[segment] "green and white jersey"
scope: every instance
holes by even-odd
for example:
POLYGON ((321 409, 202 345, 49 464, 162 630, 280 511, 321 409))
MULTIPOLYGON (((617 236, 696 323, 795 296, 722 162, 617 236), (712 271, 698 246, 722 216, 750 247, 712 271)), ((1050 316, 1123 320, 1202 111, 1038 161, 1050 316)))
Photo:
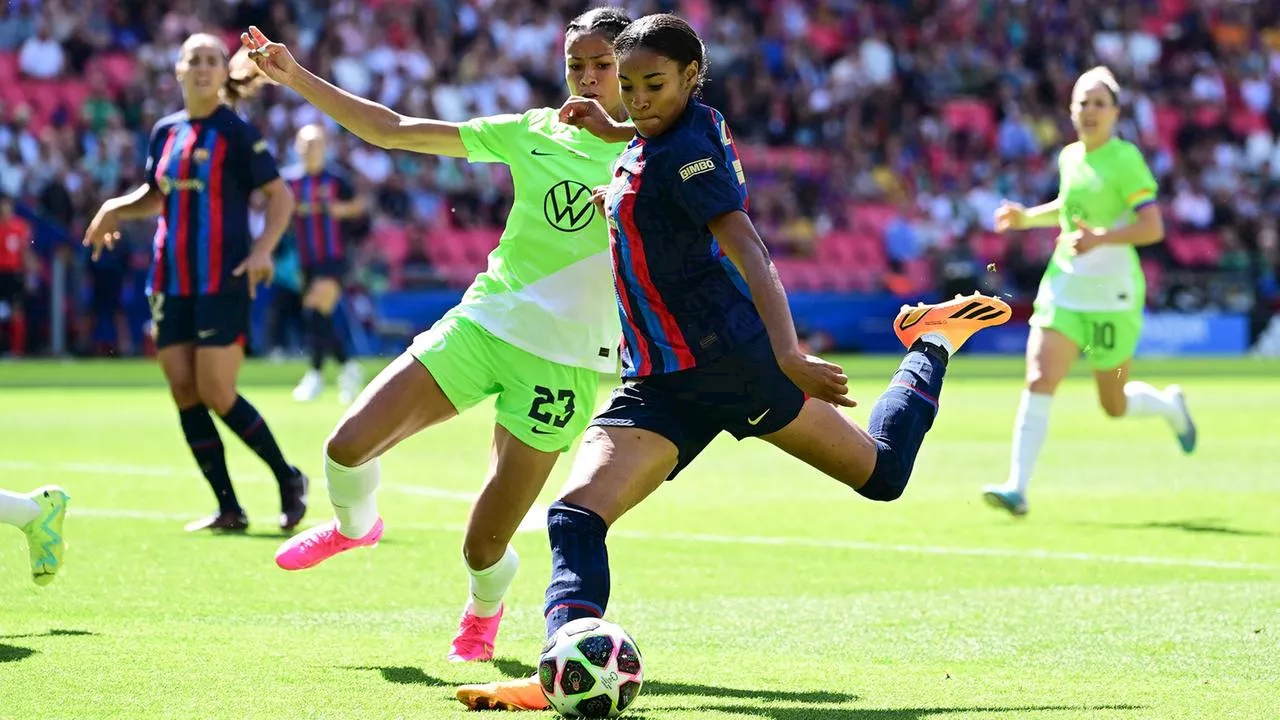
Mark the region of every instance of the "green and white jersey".
MULTIPOLYGON (((1076 230, 1075 219, 1079 218, 1091 227, 1114 229, 1135 222, 1137 210, 1157 200, 1157 184, 1139 149, 1127 141, 1115 138, 1088 154, 1080 141, 1066 146, 1059 155, 1061 213, 1060 227, 1063 234, 1076 230)), ((1142 310, 1145 296, 1145 282, 1136 249, 1130 245, 1104 245, 1078 256, 1071 256, 1068 245, 1059 243, 1046 270, 1038 301, 1077 311, 1105 311, 1142 310)))
POLYGON ((582 130, 559 122, 557 109, 541 108, 522 113, 473 119, 460 128, 469 163, 506 163, 513 177, 515 197, 499 246, 489 255, 487 268, 468 288, 459 306, 449 312, 471 319, 502 340, 542 358, 565 365, 615 373, 621 332, 609 253, 609 235, 606 223, 591 203, 592 188, 612 181, 611 167, 627 143, 609 144, 582 130))

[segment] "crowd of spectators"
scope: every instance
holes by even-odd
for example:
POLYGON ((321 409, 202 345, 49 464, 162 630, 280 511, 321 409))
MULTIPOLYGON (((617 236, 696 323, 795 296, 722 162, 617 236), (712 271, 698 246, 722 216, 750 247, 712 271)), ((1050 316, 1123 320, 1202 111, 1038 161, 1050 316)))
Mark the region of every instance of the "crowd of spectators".
MULTIPOLYGON (((915 295, 980 287, 1029 301, 1053 240, 1052 232, 1009 239, 992 234, 992 211, 1004 197, 1033 205, 1056 192, 1055 153, 1073 135, 1066 108, 1074 78, 1095 63, 1110 65, 1125 86, 1121 135, 1141 144, 1160 183, 1170 240, 1143 253, 1152 305, 1184 310, 1221 309, 1267 316, 1277 303, 1277 220, 1280 209, 1280 3, 1227 0, 618 0, 632 14, 674 10, 690 20, 707 42, 712 78, 705 101, 724 110, 744 156, 755 218, 792 289, 915 295)), ((147 132, 157 119, 181 106, 173 68, 180 43, 193 31, 214 30, 235 47, 239 29, 254 23, 289 45, 302 63, 343 87, 408 113, 451 121, 559 103, 564 94, 561 42, 563 21, 587 6, 578 0, 12 0, 0 6, 0 194, 14 198, 41 240, 24 260, 32 309, 49 293, 51 257, 69 259, 75 346, 83 350, 129 324, 130 309, 139 307, 151 233, 145 224, 130 228, 124 248, 95 267, 69 246, 102 200, 140 182, 147 132)), ((511 200, 510 180, 502 167, 386 151, 337 132, 331 144, 335 158, 370 200, 371 216, 351 227, 357 260, 351 284, 375 295, 392 289, 464 285, 482 265, 511 200)), ((263 130, 282 166, 296 162, 291 139, 298 126, 323 119, 290 91, 270 86, 241 110, 263 130)))

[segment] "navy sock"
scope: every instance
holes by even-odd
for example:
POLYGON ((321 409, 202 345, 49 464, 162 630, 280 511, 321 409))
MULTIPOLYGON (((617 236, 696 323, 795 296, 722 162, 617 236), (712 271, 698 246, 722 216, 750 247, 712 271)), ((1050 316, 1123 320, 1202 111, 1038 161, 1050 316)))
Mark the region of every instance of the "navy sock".
POLYGON ((948 358, 946 351, 933 345, 917 341, 903 359, 889 386, 881 395, 871 412, 868 432, 877 442, 877 461, 872 475, 858 492, 871 500, 892 501, 901 496, 909 480, 918 451, 936 415, 948 358))
POLYGON ((601 517, 590 510, 557 500, 548 510, 548 531, 552 556, 552 575, 546 594, 545 612, 547 637, 551 637, 560 627, 576 619, 602 617, 608 602, 610 590, 610 579, 606 543, 607 526, 601 517))
POLYGON ((328 333, 325 326, 327 318, 314 309, 309 309, 304 311, 306 315, 306 329, 307 341, 310 353, 311 368, 318 371, 322 368, 325 354, 325 350, 328 340, 328 333))
POLYGON ((180 421, 186 441, 204 476, 213 490, 218 501, 220 512, 242 512, 231 483, 225 459, 224 447, 212 418, 206 406, 202 404, 179 410, 180 421))
POLYGON ((331 314, 324 317, 329 349, 336 362, 340 364, 344 364, 348 361, 349 357, 345 343, 339 333, 335 317, 331 314))
POLYGON ((238 394, 235 405, 221 418, 271 469, 277 481, 282 484, 291 481, 297 474, 297 470, 287 463, 266 422, 253 405, 238 394))

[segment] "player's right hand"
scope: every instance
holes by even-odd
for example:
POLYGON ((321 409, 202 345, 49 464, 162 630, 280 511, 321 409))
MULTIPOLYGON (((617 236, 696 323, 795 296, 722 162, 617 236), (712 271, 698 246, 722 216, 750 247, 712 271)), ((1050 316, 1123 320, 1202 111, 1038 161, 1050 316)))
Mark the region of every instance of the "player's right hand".
POLYGON ((1026 208, 1020 204, 1010 202, 1006 200, 996 210, 994 214, 996 232, 1001 233, 1023 229, 1026 225, 1026 208))
POLYGON ((112 249, 115 243, 120 237, 118 229, 118 219, 115 213, 104 205, 97 213, 87 228, 82 242, 82 246, 92 248, 91 258, 94 262, 99 259, 103 248, 112 249))
POLYGON ((848 396, 848 378, 841 367, 815 356, 801 353, 797 353, 788 358, 780 360, 780 366, 784 373, 804 392, 810 397, 839 406, 855 408, 858 403, 848 396))
POLYGON ((299 69, 299 65, 285 45, 270 41, 257 26, 250 26, 247 32, 241 34, 242 45, 249 51, 248 55, 266 76, 277 83, 288 85, 299 69))

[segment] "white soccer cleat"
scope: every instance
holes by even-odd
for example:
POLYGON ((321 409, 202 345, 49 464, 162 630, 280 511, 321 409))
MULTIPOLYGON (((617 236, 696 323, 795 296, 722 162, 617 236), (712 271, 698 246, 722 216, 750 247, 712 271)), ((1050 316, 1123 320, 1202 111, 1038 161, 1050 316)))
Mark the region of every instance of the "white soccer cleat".
POLYGON ((339 391, 338 395, 339 403, 345 405, 351 404, 362 389, 364 382, 363 370, 358 362, 353 359, 346 362, 340 372, 338 379, 339 391))
POLYGON ((292 392, 293 400, 300 402, 309 402, 314 400, 322 393, 324 386, 324 382, 323 378, 319 372, 313 369, 309 369, 292 392))

